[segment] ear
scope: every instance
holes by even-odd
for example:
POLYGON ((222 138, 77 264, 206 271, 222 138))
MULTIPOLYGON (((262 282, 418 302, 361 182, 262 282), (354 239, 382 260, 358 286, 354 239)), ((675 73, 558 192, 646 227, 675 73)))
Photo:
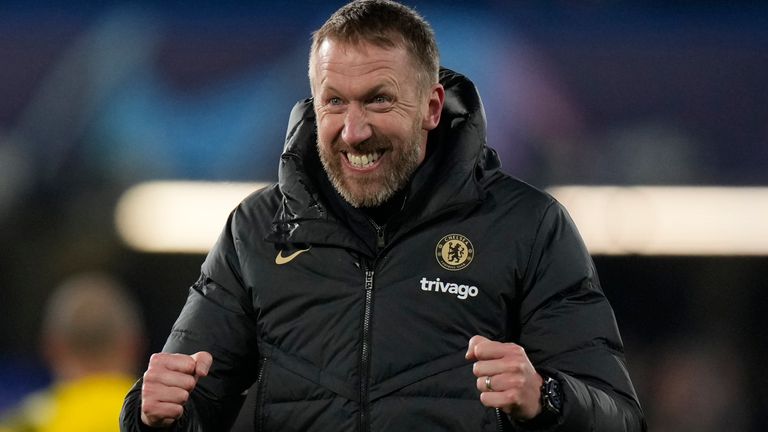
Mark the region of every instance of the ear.
POLYGON ((426 106, 422 123, 422 128, 426 130, 432 130, 436 128, 439 123, 444 102, 445 96, 445 92, 443 86, 438 83, 432 85, 426 106))

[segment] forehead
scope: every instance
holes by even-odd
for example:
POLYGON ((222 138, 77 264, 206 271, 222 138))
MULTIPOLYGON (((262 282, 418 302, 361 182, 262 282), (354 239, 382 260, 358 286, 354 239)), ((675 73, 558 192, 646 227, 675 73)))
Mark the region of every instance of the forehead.
POLYGON ((338 42, 331 39, 326 39, 319 45, 310 65, 310 71, 314 78, 315 84, 321 85, 328 80, 347 80, 367 78, 373 78, 381 76, 397 77, 401 79, 408 77, 413 77, 414 72, 408 51, 403 47, 384 48, 368 42, 362 42, 353 44, 338 42))

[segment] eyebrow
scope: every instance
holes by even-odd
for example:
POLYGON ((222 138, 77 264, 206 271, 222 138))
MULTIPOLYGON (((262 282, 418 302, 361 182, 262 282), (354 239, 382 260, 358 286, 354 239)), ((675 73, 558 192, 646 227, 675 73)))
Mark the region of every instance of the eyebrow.
MULTIPOLYGON (((364 93, 363 99, 366 100, 383 92, 387 92, 391 93, 391 91, 387 91, 393 86, 390 84, 386 83, 382 83, 376 85, 364 93)), ((324 89, 322 93, 326 93, 341 94, 339 90, 332 86, 329 86, 324 89)))
POLYGON ((391 87, 389 84, 380 84, 374 87, 365 94, 365 98, 366 100, 378 95, 391 87))

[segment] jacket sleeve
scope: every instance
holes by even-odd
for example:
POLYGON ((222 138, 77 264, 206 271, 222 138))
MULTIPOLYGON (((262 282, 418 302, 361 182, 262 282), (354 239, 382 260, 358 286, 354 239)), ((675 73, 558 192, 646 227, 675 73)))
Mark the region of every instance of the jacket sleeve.
MULTIPOLYGON (((237 213, 232 214, 224 231, 202 265, 200 278, 190 289, 186 302, 163 348, 163 352, 191 354, 200 351, 207 351, 212 354, 213 362, 208 375, 200 379, 185 406, 184 415, 168 430, 179 431, 203 431, 228 430, 235 419, 243 402, 245 392, 256 378, 259 358, 255 336, 256 329, 250 294, 242 282, 234 232, 234 221, 237 213)), ((120 419, 122 432, 146 431, 140 419, 141 397, 141 380, 131 390, 126 397, 120 419)))
POLYGON ((563 392, 563 411, 559 423, 548 429, 558 431, 646 431, 643 413, 625 365, 623 345, 612 309, 600 286, 593 263, 573 222, 563 207, 553 200, 542 217, 527 266, 520 312, 521 326, 520 343, 526 350, 534 366, 541 372, 559 379, 563 392))

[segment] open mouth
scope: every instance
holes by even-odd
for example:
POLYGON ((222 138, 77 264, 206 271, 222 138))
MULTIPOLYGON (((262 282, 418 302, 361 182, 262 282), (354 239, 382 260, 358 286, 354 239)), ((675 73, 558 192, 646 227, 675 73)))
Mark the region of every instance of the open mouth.
POLYGON ((382 152, 380 151, 374 151, 369 153, 359 154, 345 153, 346 158, 350 165, 355 168, 360 169, 372 167, 381 156, 382 152))

